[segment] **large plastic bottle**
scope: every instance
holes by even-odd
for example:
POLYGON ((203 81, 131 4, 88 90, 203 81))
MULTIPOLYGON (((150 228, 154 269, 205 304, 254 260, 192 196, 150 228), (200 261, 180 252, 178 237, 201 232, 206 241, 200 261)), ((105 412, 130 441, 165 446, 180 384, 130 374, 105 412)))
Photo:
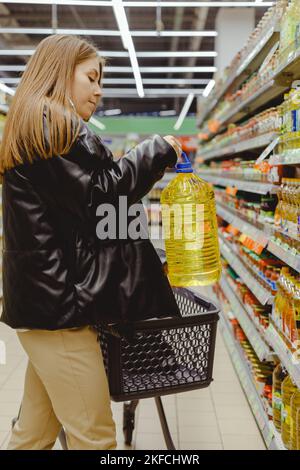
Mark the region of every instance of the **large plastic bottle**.
POLYGON ((285 368, 279 362, 273 372, 272 397, 273 419, 274 425, 279 432, 281 432, 281 413, 282 403, 281 386, 283 381, 288 374, 285 368))
POLYGON ((218 281, 221 273, 221 265, 217 229, 217 224, 214 192, 210 185, 194 174, 190 161, 183 152, 184 163, 178 163, 176 167, 177 176, 166 186, 161 195, 162 215, 162 221, 165 239, 166 254, 168 265, 168 273, 170 284, 179 287, 208 285, 218 281))
POLYGON ((296 385, 293 382, 289 375, 283 380, 281 388, 282 396, 281 421, 281 435, 283 443, 287 449, 291 449, 291 398, 294 393, 297 389, 296 385))

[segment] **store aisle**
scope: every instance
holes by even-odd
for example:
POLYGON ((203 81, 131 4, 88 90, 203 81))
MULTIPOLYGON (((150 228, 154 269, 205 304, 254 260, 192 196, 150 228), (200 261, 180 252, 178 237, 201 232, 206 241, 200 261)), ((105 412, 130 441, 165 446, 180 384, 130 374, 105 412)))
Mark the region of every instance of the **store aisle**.
MULTIPOLYGON (((214 381, 208 389, 201 390, 163 397, 163 402, 175 445, 180 449, 205 450, 220 450, 239 449, 264 450, 265 446, 259 432, 226 350, 222 337, 218 333, 214 370, 214 381)), ((22 395, 23 380, 26 367, 26 357, 13 330, 0 323, 0 338, 6 342, 7 360, 7 365, 0 365, 0 449, 4 450, 8 442, 12 417, 17 414, 22 395)), ((165 449, 164 442, 155 405, 154 399, 147 399, 140 402, 136 412, 136 427, 133 438, 133 449, 165 449)), ((123 409, 123 403, 113 403, 113 412, 117 424, 119 449, 131 449, 123 445, 122 423, 123 409)), ((61 445, 57 443, 55 448, 59 449, 61 445)))

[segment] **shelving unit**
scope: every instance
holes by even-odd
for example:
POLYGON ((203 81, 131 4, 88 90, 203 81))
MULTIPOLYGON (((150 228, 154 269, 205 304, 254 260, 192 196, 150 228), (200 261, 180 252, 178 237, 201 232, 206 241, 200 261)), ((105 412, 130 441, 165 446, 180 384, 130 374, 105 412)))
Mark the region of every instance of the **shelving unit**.
POLYGON ((227 209, 221 204, 218 202, 216 206, 217 210, 217 214, 229 223, 247 235, 277 257, 279 259, 291 267, 296 271, 300 273, 300 255, 287 249, 283 246, 281 246, 272 239, 270 239, 276 232, 273 226, 260 224, 263 228, 259 228, 245 220, 235 211, 227 209))
POLYGON ((238 320, 241 326, 248 338, 252 346, 258 357, 261 361, 265 360, 269 360, 273 356, 273 352, 270 347, 267 343, 264 338, 264 333, 263 329, 256 326, 250 318, 247 312, 234 292, 228 282, 225 276, 223 276, 220 282, 220 285, 225 295, 230 302, 233 309, 234 314, 238 320))
POLYGON ((205 162, 215 158, 220 158, 227 155, 231 155, 243 152, 249 150, 257 149, 258 148, 265 147, 272 142, 276 135, 273 131, 257 137, 240 142, 223 147, 218 148, 211 150, 207 152, 201 153, 201 156, 205 162))
POLYGON ((248 192, 264 195, 269 194, 267 193, 274 194, 277 192, 277 186, 270 183, 262 183, 254 181, 248 181, 231 178, 224 177, 220 177, 215 175, 210 174, 205 171, 201 172, 197 172, 201 178, 216 185, 225 187, 229 186, 237 188, 238 190, 242 190, 248 192))
POLYGON ((253 293, 255 295, 262 305, 271 304, 273 303, 273 298, 272 294, 257 281, 254 276, 251 272, 240 259, 237 255, 233 253, 231 249, 222 237, 219 238, 220 243, 220 247, 221 253, 230 265, 236 272, 241 278, 247 286, 253 293))
POLYGON ((300 388, 300 350, 298 355, 295 353, 294 355, 288 347, 283 339, 277 331, 274 325, 271 323, 266 331, 266 338, 268 342, 272 347, 274 351, 279 358, 282 363, 289 373, 293 378, 298 388, 300 388))
MULTIPOLYGON (((295 46, 296 50, 292 50, 286 56, 282 62, 274 72, 269 81, 263 84, 259 89, 246 99, 241 100, 241 102, 232 106, 227 112, 227 113, 218 119, 220 126, 218 131, 213 135, 206 126, 201 131, 208 134, 210 138, 219 133, 224 129, 224 125, 229 123, 235 123, 253 114, 257 110, 268 105, 273 100, 281 96, 290 86, 293 81, 300 78, 300 48, 295 46)), ((212 114, 222 95, 218 99, 213 101, 213 106, 208 106, 208 111, 204 117, 206 119, 212 114)), ((200 116, 197 122, 200 127, 204 120, 200 116)))
POLYGON ((299 150, 287 152, 283 154, 276 154, 271 156, 269 160, 270 165, 276 166, 281 165, 287 165, 300 164, 300 148, 299 150))
POLYGON ((217 95, 212 98, 207 105, 206 110, 198 120, 197 124, 200 126, 213 110, 219 101, 231 87, 237 88, 244 81, 246 77, 255 72, 262 63, 269 51, 278 40, 279 38, 279 25, 273 24, 270 28, 240 65, 236 72, 227 79, 217 95))
POLYGON ((227 347, 241 384, 244 390, 245 394, 258 425, 265 442, 267 449, 272 450, 285 450, 285 448, 280 437, 273 424, 269 419, 264 408, 262 401, 253 381, 250 371, 246 363, 240 347, 238 343, 233 336, 230 324, 223 314, 220 319, 220 328, 227 347))
POLYGON ((267 227, 266 226, 266 230, 262 230, 256 227, 252 224, 242 218, 241 216, 237 215, 238 213, 230 209, 225 208, 221 203, 216 203, 217 214, 224 219, 224 220, 240 230, 240 232, 247 234, 251 238, 255 241, 259 243, 261 246, 266 247, 269 241, 269 237, 271 234, 271 228, 267 227))

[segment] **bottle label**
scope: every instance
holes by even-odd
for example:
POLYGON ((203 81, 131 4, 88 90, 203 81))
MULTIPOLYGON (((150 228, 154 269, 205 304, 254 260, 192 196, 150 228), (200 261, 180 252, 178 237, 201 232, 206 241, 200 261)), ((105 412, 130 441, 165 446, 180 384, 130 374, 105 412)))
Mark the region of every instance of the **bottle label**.
POLYGON ((292 132, 296 132, 297 130, 297 112, 298 111, 294 110, 292 112, 292 132))
POLYGON ((281 420, 286 426, 290 426, 290 420, 291 422, 290 416, 291 418, 291 412, 290 405, 286 405, 283 403, 282 402, 281 415, 281 420))
POLYGON ((272 403, 273 409, 275 409, 280 411, 281 409, 282 404, 282 400, 281 393, 279 392, 275 392, 273 395, 272 399, 272 403))

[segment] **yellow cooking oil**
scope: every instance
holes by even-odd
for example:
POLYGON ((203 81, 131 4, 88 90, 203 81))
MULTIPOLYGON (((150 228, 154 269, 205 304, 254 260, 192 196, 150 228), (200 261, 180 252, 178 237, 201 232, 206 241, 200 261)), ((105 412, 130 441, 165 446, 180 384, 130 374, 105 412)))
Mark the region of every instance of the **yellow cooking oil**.
POLYGON ((297 389, 296 385, 294 383, 289 375, 283 380, 281 388, 282 397, 281 420, 281 435, 283 443, 287 449, 291 449, 291 400, 292 396, 297 389))
POLYGON ((214 191, 207 183, 194 173, 187 156, 183 153, 182 157, 186 162, 176 164, 176 176, 163 190, 161 196, 162 222, 165 242, 169 281, 172 286, 182 287, 193 286, 203 286, 213 284, 219 280, 221 273, 221 265, 217 229, 217 224, 214 191))

